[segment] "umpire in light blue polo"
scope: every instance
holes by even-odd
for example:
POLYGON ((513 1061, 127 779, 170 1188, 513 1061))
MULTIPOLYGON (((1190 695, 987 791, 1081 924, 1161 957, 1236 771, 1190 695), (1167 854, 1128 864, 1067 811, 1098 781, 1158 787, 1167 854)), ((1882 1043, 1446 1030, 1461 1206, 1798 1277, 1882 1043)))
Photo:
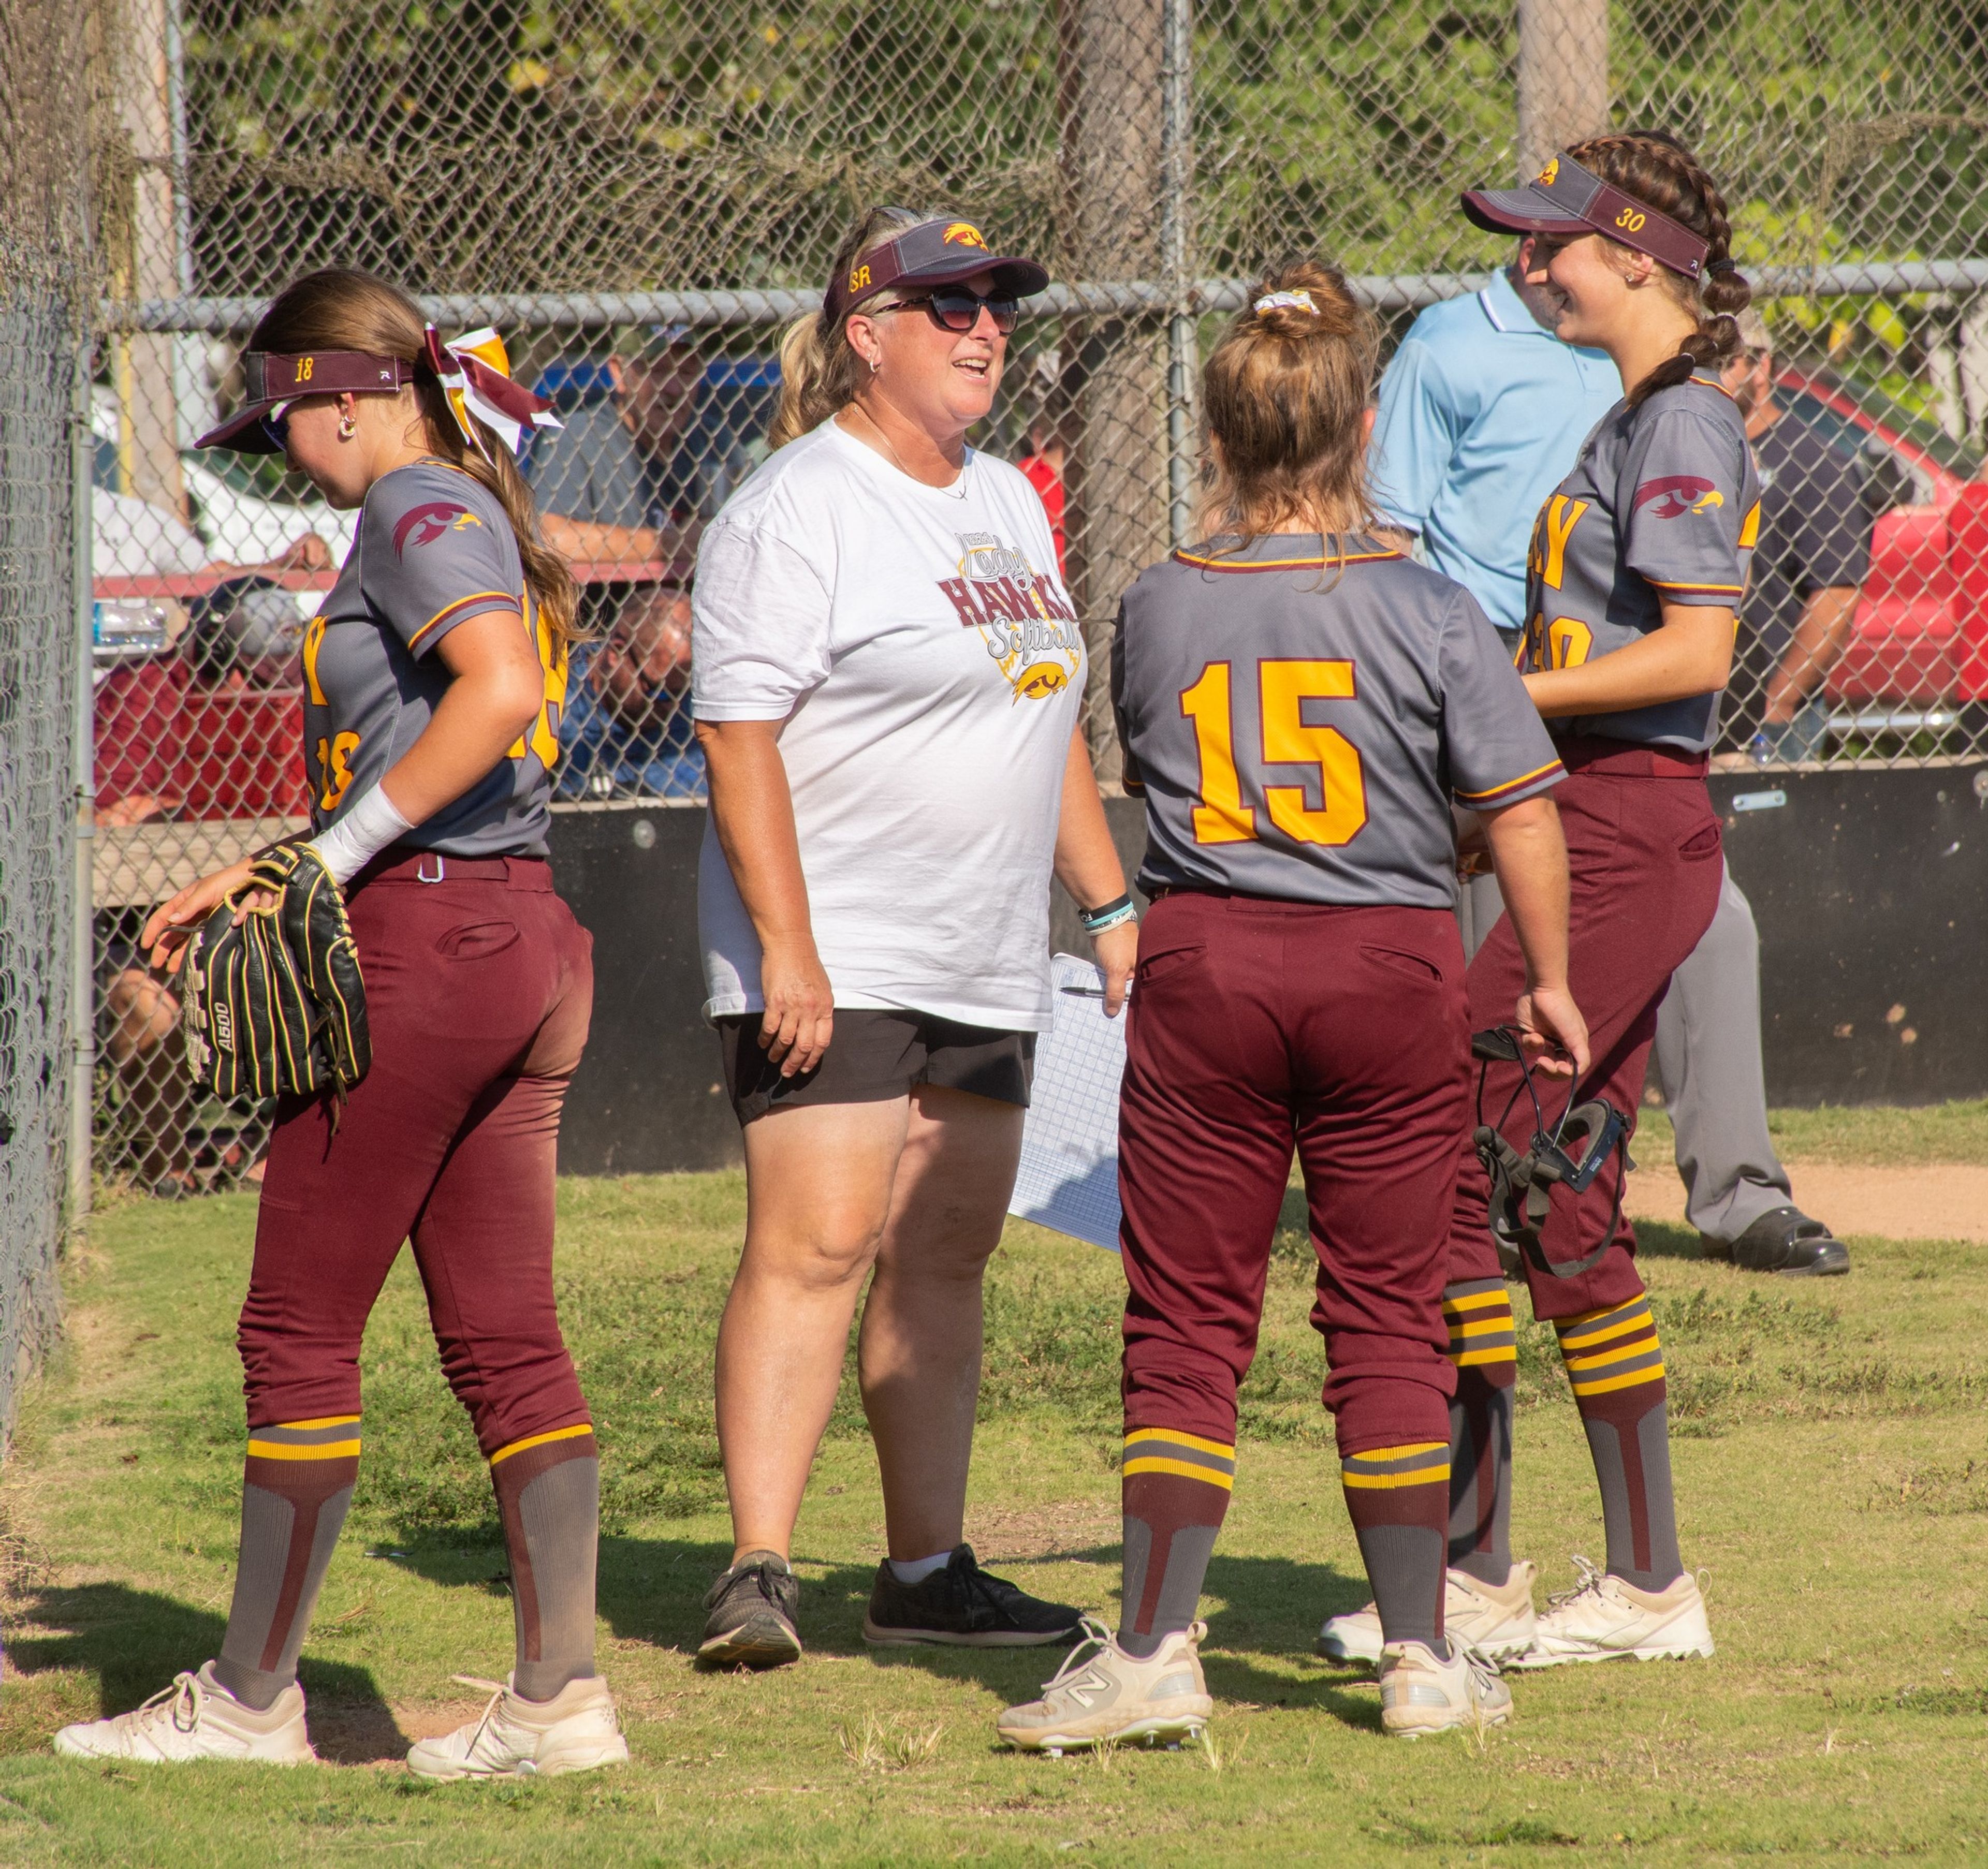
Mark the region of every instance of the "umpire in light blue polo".
MULTIPOLYGON (((1384 522, 1406 537, 1416 556, 1466 586, 1511 647, 1523 628, 1526 546, 1536 512, 1574 463, 1588 433, 1621 394, 1618 371, 1604 353, 1563 344, 1554 336, 1549 288, 1526 284, 1532 238, 1521 238, 1513 264, 1479 292, 1432 305, 1418 316, 1388 364, 1381 384, 1369 467, 1374 502, 1384 522)), ((1848 1271, 1848 1253, 1824 1225, 1800 1212, 1767 1133, 1760 1039, 1758 938, 1749 904, 1728 874, 1712 926, 1675 975, 1663 1006, 1655 1063, 1674 1123, 1689 1215, 1709 1252, 1753 1270, 1814 1276, 1848 1271)), ((1466 948, 1473 953, 1503 911, 1494 878, 1475 877, 1459 897, 1466 948)))

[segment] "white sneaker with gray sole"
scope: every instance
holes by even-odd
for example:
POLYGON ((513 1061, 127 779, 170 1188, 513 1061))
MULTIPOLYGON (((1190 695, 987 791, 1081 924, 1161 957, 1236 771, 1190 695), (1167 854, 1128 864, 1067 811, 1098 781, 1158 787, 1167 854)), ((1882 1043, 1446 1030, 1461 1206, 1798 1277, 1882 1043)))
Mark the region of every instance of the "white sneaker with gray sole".
POLYGON ((1696 1577, 1686 1573, 1658 1594, 1643 1590, 1575 1556, 1579 1580, 1574 1590, 1556 1595, 1538 1621, 1533 1644, 1506 1665, 1528 1670, 1621 1658, 1644 1660, 1710 1658, 1715 1651, 1702 1590, 1696 1577))
POLYGON ((536 1702, 521 1698, 506 1685, 458 1675, 458 1682, 489 1690, 492 1696, 479 1718, 441 1736, 417 1742, 408 1752, 407 1764, 416 1776, 434 1780, 553 1776, 624 1763, 630 1756, 607 1684, 596 1676, 572 1681, 550 1702, 536 1702))
POLYGON ((1427 1644, 1415 1641, 1388 1645, 1380 1657, 1379 1678, 1383 1730, 1390 1736, 1411 1740, 1458 1729, 1476 1730, 1507 1722, 1513 1710, 1511 1694, 1487 1660, 1454 1641, 1449 1660, 1440 1660, 1427 1644))
MULTIPOLYGON (((1453 1567, 1445 1572, 1444 1632, 1495 1661, 1519 1654, 1532 1644, 1537 1624, 1531 1592, 1537 1568, 1528 1560, 1514 1561, 1505 1585, 1494 1587, 1453 1567)), ((1384 1644, 1378 1608, 1371 1602, 1361 1610, 1329 1619, 1321 1627, 1317 1646, 1320 1654, 1334 1661, 1378 1663, 1384 1644)))
POLYGON ((317 1763, 306 1731, 304 1695, 293 1682, 266 1711, 259 1712, 236 1700, 214 1677, 211 1661, 195 1672, 179 1673, 173 1684, 133 1711, 106 1719, 69 1725, 57 1732, 52 1743, 57 1755, 72 1759, 169 1764, 211 1759, 287 1766, 317 1763))
POLYGON ((999 1736, 1019 1749, 1060 1756, 1063 1752, 1131 1742, 1176 1742, 1201 1732, 1213 1710, 1199 1661, 1198 1644, 1206 1631, 1202 1622, 1166 1637, 1152 1657, 1141 1659, 1124 1652, 1104 1625, 1087 1616, 1080 1624, 1081 1637, 1039 1701, 1009 1708, 996 1720, 999 1736))

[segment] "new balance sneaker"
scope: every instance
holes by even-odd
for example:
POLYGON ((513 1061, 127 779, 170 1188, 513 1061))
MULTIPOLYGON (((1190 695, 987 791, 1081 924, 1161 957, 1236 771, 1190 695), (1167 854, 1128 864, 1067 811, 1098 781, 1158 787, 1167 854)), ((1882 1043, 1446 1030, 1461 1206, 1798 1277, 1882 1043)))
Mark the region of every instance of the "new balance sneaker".
MULTIPOLYGON (((1494 1661, 1522 1652, 1533 1642, 1536 1620, 1531 1593, 1537 1569, 1528 1560, 1514 1562, 1505 1585, 1494 1587, 1454 1567, 1446 1571, 1444 1615, 1444 1632, 1494 1661)), ((1361 1610, 1327 1620, 1321 1628, 1316 1648, 1320 1654, 1334 1661, 1378 1663, 1384 1644, 1378 1608, 1371 1601, 1361 1610)))
POLYGON ((527 1702, 512 1692, 509 1685, 457 1675, 462 1684, 488 1690, 492 1696, 478 1718, 442 1736, 416 1742, 407 1753, 407 1766, 418 1776, 436 1781, 560 1775, 625 1763, 630 1754, 617 1722, 613 1698, 604 1680, 592 1677, 572 1681, 549 1702, 527 1702))
POLYGON ((211 1661, 195 1673, 181 1672, 173 1684, 133 1711, 106 1719, 69 1725, 54 1736, 53 1749, 68 1758, 154 1763, 218 1759, 289 1766, 317 1762, 306 1732, 304 1695, 293 1682, 266 1711, 259 1712, 235 1698, 214 1677, 211 1661))
POLYGON ((867 1643, 885 1646, 932 1644, 988 1647, 1045 1645, 1072 1638, 1084 1619, 1078 1609, 1034 1598, 1013 1584, 981 1570, 970 1546, 962 1543, 952 1552, 945 1567, 911 1585, 899 1581, 888 1561, 880 1564, 862 1631, 867 1643))
POLYGON ((803 1650, 796 1630, 800 1587, 786 1559, 771 1551, 750 1552, 718 1577, 703 1600, 708 1614, 696 1660, 699 1668, 769 1668, 797 1661, 803 1650))
POLYGON ((1409 1739, 1459 1729, 1476 1729, 1506 1723, 1513 1711, 1511 1695, 1489 1662, 1459 1641, 1451 1641, 1451 1658, 1441 1661, 1427 1644, 1417 1641, 1387 1645, 1378 1659, 1382 1728, 1389 1736, 1409 1739))
POLYGON ((1119 1648, 1111 1631, 1091 1617, 1080 1617, 1081 1639, 1037 1701, 1009 1708, 996 1720, 999 1736, 1019 1749, 1058 1756, 1066 1751, 1131 1741, 1176 1741, 1196 1735, 1204 1728, 1213 1709, 1199 1665, 1197 1645, 1206 1631, 1202 1622, 1165 1638, 1151 1658, 1138 1659, 1119 1648))
POLYGON ((1686 1573, 1659 1594, 1641 1590, 1615 1576, 1599 1571, 1584 1558, 1575 1556, 1579 1581, 1574 1590, 1556 1595, 1538 1621, 1533 1645, 1507 1665, 1527 1669, 1619 1658, 1655 1659, 1712 1656, 1714 1646, 1701 1590, 1696 1577, 1686 1573))

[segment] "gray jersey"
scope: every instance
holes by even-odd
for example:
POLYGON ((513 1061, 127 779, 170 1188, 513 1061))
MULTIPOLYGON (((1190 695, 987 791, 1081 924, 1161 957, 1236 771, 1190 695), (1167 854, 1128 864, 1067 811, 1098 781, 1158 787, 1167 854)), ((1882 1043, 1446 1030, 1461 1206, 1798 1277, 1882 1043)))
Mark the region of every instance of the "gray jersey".
MULTIPOLYGON (((1538 513, 1528 557, 1527 624, 1520 664, 1530 671, 1572 668, 1625 647, 1662 626, 1661 603, 1739 607, 1759 529, 1760 487, 1740 411, 1715 377, 1702 372, 1687 383, 1658 391, 1635 409, 1620 402, 1590 433, 1574 469, 1538 513)), ((1710 693, 1633 710, 1565 719, 1556 730, 1697 752, 1708 750, 1716 735, 1718 694, 1710 693)))
MULTIPOLYGON (((321 831, 384 776, 421 735, 452 677, 433 651, 451 630, 472 617, 499 609, 536 617, 526 595, 518 546, 500 502, 471 475, 441 463, 425 461, 390 471, 368 490, 357 536, 335 586, 304 634, 305 749, 314 827, 321 831)), ((566 679, 566 662, 539 628, 539 658, 546 670, 545 702, 536 722, 481 782, 403 837, 402 844, 451 855, 543 854, 566 679)))
POLYGON ((1492 624, 1463 587, 1366 539, 1278 535, 1185 550, 1145 571, 1124 596, 1114 643, 1112 686, 1129 789, 1144 794, 1149 832, 1141 887, 1201 887, 1328 904, 1452 907, 1456 891, 1452 799, 1473 809, 1509 805, 1545 790, 1564 775, 1549 737, 1492 624))

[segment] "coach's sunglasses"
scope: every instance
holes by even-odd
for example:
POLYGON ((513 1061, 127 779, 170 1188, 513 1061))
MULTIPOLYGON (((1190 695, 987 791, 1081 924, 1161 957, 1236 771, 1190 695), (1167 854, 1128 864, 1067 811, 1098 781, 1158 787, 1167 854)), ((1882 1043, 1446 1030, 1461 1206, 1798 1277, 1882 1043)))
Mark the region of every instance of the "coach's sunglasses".
POLYGON ((964 288, 939 288, 928 295, 898 300, 876 308, 877 312, 922 308, 937 326, 955 334, 969 334, 976 326, 982 308, 989 313, 999 334, 1009 335, 1015 330, 1019 315, 1019 299, 1011 296, 982 296, 964 288))

